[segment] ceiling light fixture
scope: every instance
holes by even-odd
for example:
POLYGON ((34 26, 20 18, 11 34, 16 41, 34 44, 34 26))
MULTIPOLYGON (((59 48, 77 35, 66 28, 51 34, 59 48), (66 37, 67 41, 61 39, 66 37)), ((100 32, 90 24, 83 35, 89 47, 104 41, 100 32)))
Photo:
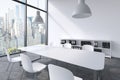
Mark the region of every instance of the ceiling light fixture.
MULTIPOLYGON (((36 16, 33 22, 35 24, 44 24, 44 22, 41 16, 40 15, 40 11, 37 11, 36 14, 36 16)), ((37 0, 37 4, 38 2, 37 7, 39 7, 39 0, 37 0)))
POLYGON ((72 17, 75 18, 83 18, 90 17, 92 14, 90 9, 86 3, 85 4, 85 0, 78 0, 78 4, 75 11, 73 12, 72 17))
POLYGON ((41 16, 40 15, 40 11, 37 11, 36 14, 36 16, 33 22, 35 24, 43 24, 44 22, 41 16))

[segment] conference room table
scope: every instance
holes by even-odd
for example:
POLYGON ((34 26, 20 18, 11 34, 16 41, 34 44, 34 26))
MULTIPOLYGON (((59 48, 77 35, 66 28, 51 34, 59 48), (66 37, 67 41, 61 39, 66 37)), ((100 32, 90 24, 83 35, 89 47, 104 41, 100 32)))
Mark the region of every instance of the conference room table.
POLYGON ((32 45, 34 46, 30 46, 18 48, 19 49, 23 51, 29 52, 35 54, 46 57, 60 61, 64 62, 78 66, 90 69, 94 71, 95 71, 94 74, 94 80, 98 80, 100 79, 99 75, 99 71, 100 72, 104 69, 105 61, 105 54, 103 53, 89 51, 81 50, 67 48, 59 47, 55 47, 44 45, 32 45))

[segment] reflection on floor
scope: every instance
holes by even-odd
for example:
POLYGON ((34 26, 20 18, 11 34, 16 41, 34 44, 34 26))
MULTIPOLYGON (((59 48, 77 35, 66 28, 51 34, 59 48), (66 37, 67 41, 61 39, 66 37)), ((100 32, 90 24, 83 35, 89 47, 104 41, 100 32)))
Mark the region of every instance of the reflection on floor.
MULTIPOLYGON (((0 80, 9 80, 7 79, 12 80, 34 80, 33 77, 34 77, 33 74, 28 74, 30 73, 24 72, 24 71, 20 65, 19 63, 10 63, 8 62, 6 57, 2 57, 4 58, 0 58, 0 80)), ((51 64, 49 63, 55 64, 60 66, 65 67, 68 69, 70 69, 73 73, 75 75, 81 77, 85 80, 93 80, 93 71, 91 70, 86 69, 86 68, 75 66, 65 63, 57 61, 42 57, 43 58, 37 61, 40 62, 41 62, 45 64, 51 64)), ((102 72, 102 76, 103 80, 120 80, 120 59, 112 58, 113 59, 106 58, 105 63, 105 68, 102 72)), ((37 79, 40 80, 49 80, 49 76, 48 74, 47 67, 46 69, 39 73, 37 73, 37 79)), ((40 57, 38 55, 34 55, 27 53, 31 58, 32 59, 34 60, 35 59, 40 57)))

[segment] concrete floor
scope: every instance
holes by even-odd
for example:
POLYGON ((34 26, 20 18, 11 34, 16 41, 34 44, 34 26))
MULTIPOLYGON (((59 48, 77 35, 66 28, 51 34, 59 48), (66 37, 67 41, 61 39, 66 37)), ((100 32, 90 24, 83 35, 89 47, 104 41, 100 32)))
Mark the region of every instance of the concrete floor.
MULTIPOLYGON (((0 80, 36 80, 34 79, 33 78, 33 74, 30 74, 24 71, 20 65, 19 63, 12 63, 8 62, 6 57, 2 57, 1 59, 0 57, 0 80)), ((85 80, 93 80, 93 71, 82 67, 75 66, 65 63, 53 60, 47 58, 43 58, 37 62, 41 62, 45 64, 50 64, 50 63, 58 65, 66 68, 72 71, 74 75, 81 77, 85 80)), ((112 58, 113 59, 106 58, 105 63, 105 68, 102 72, 102 79, 105 80, 120 80, 120 59, 112 58)), ((37 76, 38 80, 49 80, 49 75, 47 69, 47 68, 44 70, 40 72, 42 73, 37 73, 37 76)), ((39 56, 27 53, 30 57, 33 60, 37 58, 39 58, 39 56)), ((12 57, 16 56, 18 55, 15 55, 12 57)))

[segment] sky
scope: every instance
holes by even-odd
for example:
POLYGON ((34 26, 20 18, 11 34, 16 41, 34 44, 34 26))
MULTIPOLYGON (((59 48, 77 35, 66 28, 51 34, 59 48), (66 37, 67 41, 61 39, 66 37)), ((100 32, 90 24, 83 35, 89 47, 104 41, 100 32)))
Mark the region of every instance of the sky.
POLYGON ((8 8, 11 8, 9 9, 14 8, 14 4, 16 3, 11 0, 2 0, 0 3, 0 16, 4 16, 6 12, 7 13, 8 12, 8 8))
MULTIPOLYGON (((4 17, 5 19, 6 13, 9 13, 13 16, 10 16, 14 18, 19 16, 20 16, 20 17, 25 15, 23 15, 24 11, 24 9, 23 11, 24 7, 22 6, 23 7, 19 6, 19 9, 18 6, 15 5, 19 5, 21 5, 20 4, 11 0, 2 0, 0 3, 0 17, 4 17), (20 9, 21 7, 22 9, 20 9)), ((39 4, 38 5, 38 0, 28 0, 27 2, 30 4, 34 5, 32 6, 41 7, 44 11, 46 7, 45 8, 46 4, 45 6, 46 0, 40 0, 39 4)), ((27 16, 29 17, 33 17, 33 19, 36 15, 36 11, 38 10, 28 7, 27 8, 27 16)), ((44 18, 42 19, 45 19, 45 14, 44 13, 40 11, 40 15, 44 18)), ((26 0, 21 0, 24 1, 26 0)))

